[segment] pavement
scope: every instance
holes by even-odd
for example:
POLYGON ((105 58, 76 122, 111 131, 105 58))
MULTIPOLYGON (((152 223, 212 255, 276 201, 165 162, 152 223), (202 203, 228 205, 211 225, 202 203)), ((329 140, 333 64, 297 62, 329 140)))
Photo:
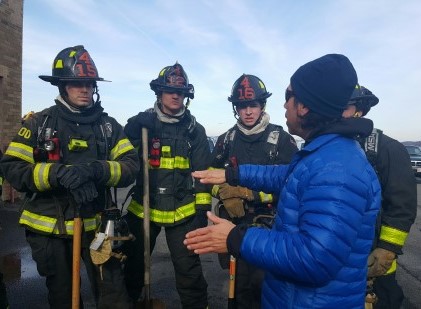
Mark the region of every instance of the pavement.
MULTIPOLYGON (((45 286, 45 279, 39 276, 31 256, 31 251, 25 239, 23 228, 19 227, 18 221, 20 202, 12 204, 1 202, 0 207, 0 269, 3 273, 11 309, 18 308, 42 309, 47 308, 47 290, 45 286)), ((420 248, 421 238, 421 180, 418 186, 418 215, 409 235, 404 250, 404 254, 399 257, 398 264, 397 278, 404 291, 406 298, 401 309, 421 309, 421 252, 420 248)), ((151 281, 151 298, 164 301, 169 309, 182 308, 175 287, 174 272, 165 239, 165 234, 162 229, 152 256, 151 281)), ((208 283, 209 309, 215 309, 227 308, 228 275, 227 271, 220 269, 216 254, 201 255, 204 274, 208 283)), ((82 265, 82 284, 81 293, 84 300, 85 308, 94 308, 93 299, 88 289, 87 278, 82 265)))

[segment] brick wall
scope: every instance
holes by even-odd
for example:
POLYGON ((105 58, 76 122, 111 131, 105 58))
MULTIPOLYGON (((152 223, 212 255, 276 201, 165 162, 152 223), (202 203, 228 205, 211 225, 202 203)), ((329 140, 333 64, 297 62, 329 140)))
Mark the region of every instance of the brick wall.
MULTIPOLYGON (((3 152, 11 140, 19 129, 22 112, 22 38, 23 16, 23 0, 0 0, 0 147, 3 152)), ((3 186, 2 200, 13 200, 16 193, 10 187, 6 182, 3 186)))
POLYGON ((23 0, 0 0, 0 147, 2 152, 19 129, 22 112, 22 37, 23 15, 23 0))

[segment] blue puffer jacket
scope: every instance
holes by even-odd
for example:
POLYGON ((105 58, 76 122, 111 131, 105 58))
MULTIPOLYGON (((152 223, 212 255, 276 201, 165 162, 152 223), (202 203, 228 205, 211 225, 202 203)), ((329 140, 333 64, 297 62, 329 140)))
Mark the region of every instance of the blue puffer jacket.
POLYGON ((248 228, 241 245, 241 256, 248 261, 266 270, 266 274, 262 295, 262 308, 347 308, 363 308, 366 288, 367 259, 373 241, 375 221, 380 205, 381 196, 380 187, 375 173, 357 142, 336 134, 328 134, 319 136, 297 154, 289 166, 262 166, 242 165, 239 169, 240 185, 266 192, 280 192, 280 200, 277 207, 277 216, 272 230, 260 228, 248 228))

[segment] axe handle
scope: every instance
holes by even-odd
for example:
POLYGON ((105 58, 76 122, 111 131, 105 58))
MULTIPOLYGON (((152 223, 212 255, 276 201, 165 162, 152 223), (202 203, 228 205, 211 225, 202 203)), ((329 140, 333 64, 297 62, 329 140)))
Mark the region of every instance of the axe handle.
POLYGON ((234 309, 236 308, 235 299, 235 290, 236 270, 236 259, 234 256, 230 255, 229 272, 229 284, 228 303, 228 309, 234 309))
POLYGON ((150 273, 151 267, 150 244, 150 212, 149 189, 149 172, 148 149, 148 129, 142 126, 142 136, 141 134, 142 144, 143 173, 143 197, 144 217, 143 224, 144 246, 144 277, 145 299, 148 306, 150 302, 150 273))
POLYGON ((82 220, 80 217, 76 217, 74 220, 73 248, 72 272, 72 309, 79 309, 80 305, 80 270, 81 248, 82 222, 82 220))

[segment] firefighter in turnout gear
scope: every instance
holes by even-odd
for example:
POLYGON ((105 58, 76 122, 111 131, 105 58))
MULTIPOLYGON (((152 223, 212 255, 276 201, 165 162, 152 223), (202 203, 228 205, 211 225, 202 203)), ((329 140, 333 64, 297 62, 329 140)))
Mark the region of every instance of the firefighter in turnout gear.
MULTIPOLYGON (((276 164, 288 164, 294 154, 298 150, 295 141, 291 135, 284 131, 282 127, 271 123, 269 116, 265 111, 266 99, 271 96, 264 84, 259 78, 253 75, 243 74, 234 82, 231 95, 228 99, 232 104, 234 115, 238 120, 234 127, 219 136, 212 154, 211 168, 223 168, 228 165, 245 164, 271 165, 276 164)), ((259 224, 270 227, 278 197, 268 192, 256 192, 240 186, 231 186, 225 183, 213 187, 212 194, 220 200, 216 210, 218 216, 231 220, 236 224, 244 223, 249 224, 259 224)), ((260 299, 261 285, 263 278, 263 271, 247 263, 241 259, 237 259, 236 264, 235 301, 238 308, 260 308, 260 299)), ((222 268, 228 268, 229 258, 228 254, 218 254, 222 268)))
MULTIPOLYGON (((398 255, 403 254, 402 249, 411 227, 416 217, 417 205, 417 198, 416 183, 408 153, 402 144, 396 140, 386 135, 380 129, 374 129, 371 135, 365 139, 361 140, 361 144, 377 174, 381 185, 382 193, 382 204, 376 227, 376 237, 373 244, 373 250, 368 259, 368 273, 369 281, 373 281, 372 289, 378 299, 373 308, 390 309, 400 308, 404 298, 403 291, 395 279, 398 255)), ((363 86, 357 85, 349 102, 348 109, 343 113, 344 118, 365 116, 373 106, 380 101, 373 93, 363 86)))
MULTIPOLYGON (((115 119, 106 114, 100 104, 97 86, 97 81, 104 81, 98 75, 97 69, 87 50, 82 45, 62 49, 53 61, 52 76, 41 75, 40 78, 58 87, 59 92, 54 105, 25 119, 19 131, 8 147, 1 162, 1 167, 7 180, 16 190, 27 193, 19 222, 26 230, 26 238, 32 249, 32 256, 36 263, 39 274, 45 278, 48 291, 48 300, 51 308, 72 308, 72 239, 75 214, 83 220, 81 247, 81 256, 84 261, 93 292, 99 308, 105 308, 106 303, 114 303, 113 308, 126 308, 125 304, 130 304, 126 291, 121 292, 126 298, 112 298, 111 289, 103 290, 105 283, 98 281, 97 269, 91 260, 89 247, 99 223, 101 212, 112 204, 109 187, 125 187, 133 182, 139 169, 139 163, 136 151, 115 119)), ((120 286, 125 289, 123 278, 120 286)))
MULTIPOLYGON (((211 202, 210 187, 194 181, 190 174, 193 170, 207 169, 210 159, 210 151, 204 127, 198 123, 187 108, 190 100, 194 98, 194 89, 181 65, 177 63, 161 70, 157 78, 151 81, 150 86, 157 98, 154 107, 129 119, 124 130, 130 140, 136 147, 142 145, 141 136, 142 127, 148 128, 150 207, 150 239, 152 252, 158 235, 164 226, 167 241, 175 271, 176 286, 183 308, 206 308, 208 304, 207 299, 207 283, 203 275, 199 256, 189 251, 183 244, 184 236, 187 232, 208 224, 206 211, 211 210, 211 202), (187 96, 186 107, 183 102, 187 96)), ((141 167, 130 203, 128 207, 127 221, 137 241, 126 244, 128 258, 125 270, 127 287, 130 295, 135 302, 140 296, 144 280, 144 270, 143 200, 143 172, 141 167)), ((141 150, 138 156, 142 156, 141 150)))

